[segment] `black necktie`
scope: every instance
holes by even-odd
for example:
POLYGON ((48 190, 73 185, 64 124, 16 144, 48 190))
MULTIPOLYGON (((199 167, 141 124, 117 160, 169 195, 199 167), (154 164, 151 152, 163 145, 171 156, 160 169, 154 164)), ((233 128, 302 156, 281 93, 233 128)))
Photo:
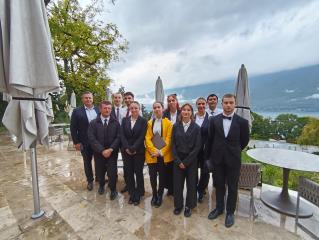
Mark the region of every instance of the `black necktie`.
POLYGON ((119 122, 119 108, 117 107, 116 117, 118 122, 119 122))
POLYGON ((231 120, 233 118, 229 116, 230 117, 223 115, 222 114, 222 118, 225 119, 231 120))
POLYGON ((126 118, 127 116, 128 118, 130 111, 129 113, 129 108, 127 108, 126 118))
POLYGON ((107 126, 107 119, 104 119, 104 126, 107 126))

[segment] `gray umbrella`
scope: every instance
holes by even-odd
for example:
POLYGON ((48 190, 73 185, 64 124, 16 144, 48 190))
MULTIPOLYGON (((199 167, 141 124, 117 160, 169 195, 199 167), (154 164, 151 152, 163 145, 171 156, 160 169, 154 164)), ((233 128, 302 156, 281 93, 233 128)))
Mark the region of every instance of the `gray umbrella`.
POLYGON ((44 214, 40 209, 37 175, 36 152, 36 143, 38 139, 41 144, 48 144, 48 120, 51 116, 45 101, 48 96, 48 92, 59 90, 59 84, 55 60, 51 43, 51 39, 45 6, 43 1, 35 0, 22 1, 20 0, 0 0, 0 91, 5 92, 11 95, 12 99, 7 106, 2 122, 10 132, 17 136, 18 144, 25 150, 30 149, 31 155, 32 180, 34 200, 34 207, 35 211, 32 217, 37 218, 44 214))
POLYGON ((155 89, 155 101, 158 101, 164 103, 164 93, 163 84, 161 79, 159 75, 158 78, 156 82, 155 89))
POLYGON ((238 76, 235 89, 236 103, 236 113, 240 116, 248 120, 250 129, 251 129, 252 123, 252 118, 250 108, 250 97, 248 79, 247 71, 244 65, 245 64, 242 64, 238 74, 238 76))

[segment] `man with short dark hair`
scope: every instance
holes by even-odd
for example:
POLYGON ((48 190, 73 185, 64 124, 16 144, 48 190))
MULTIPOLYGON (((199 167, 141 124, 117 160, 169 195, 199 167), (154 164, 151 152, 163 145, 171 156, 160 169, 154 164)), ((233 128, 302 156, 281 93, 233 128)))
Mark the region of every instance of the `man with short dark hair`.
POLYGON ((218 108, 217 109, 218 100, 218 96, 215 94, 210 94, 207 98, 207 103, 208 107, 207 111, 210 117, 211 116, 216 116, 221 113, 222 113, 222 110, 218 108))
POLYGON ((222 99, 223 113, 211 118, 209 128, 209 138, 207 146, 207 153, 210 158, 211 164, 213 167, 213 178, 216 191, 216 208, 209 213, 208 218, 211 219, 215 219, 224 212, 225 205, 224 201, 226 188, 225 186, 227 183, 228 196, 227 194, 226 212, 225 227, 231 227, 234 223, 234 215, 238 192, 238 186, 241 164, 241 152, 247 145, 249 141, 249 128, 248 121, 235 113, 235 96, 231 94, 225 94, 222 99))
MULTIPOLYGON (((90 192, 93 188, 93 182, 94 180, 93 175, 92 164, 93 152, 89 144, 88 137, 88 127, 90 122, 95 119, 98 113, 98 109, 93 105, 93 94, 87 91, 83 93, 81 97, 83 106, 77 108, 72 112, 70 128, 72 138, 74 146, 77 150, 81 152, 83 158, 85 174, 87 179, 87 188, 90 192)), ((95 176, 96 174, 96 163, 95 165, 95 176)))
POLYGON ((108 181, 108 185, 111 191, 110 198, 112 201, 116 198, 118 194, 116 190, 117 170, 117 164, 116 164, 118 152, 120 141, 120 125, 116 119, 111 116, 112 104, 108 101, 101 102, 99 107, 100 113, 96 119, 91 122, 89 128, 88 133, 88 137, 96 159, 98 173, 99 185, 98 193, 101 195, 105 192, 104 185, 105 187, 105 174, 107 171, 108 181))

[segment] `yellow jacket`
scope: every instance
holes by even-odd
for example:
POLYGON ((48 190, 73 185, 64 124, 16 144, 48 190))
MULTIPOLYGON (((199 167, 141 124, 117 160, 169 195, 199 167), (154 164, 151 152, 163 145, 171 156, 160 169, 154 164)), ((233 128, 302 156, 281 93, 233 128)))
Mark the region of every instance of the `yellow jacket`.
MULTIPOLYGON (((169 119, 163 117, 162 122, 162 137, 166 144, 166 146, 161 149, 162 155, 163 153, 164 162, 167 163, 173 161, 173 158, 171 146, 171 140, 173 124, 172 123, 169 119)), ((154 146, 152 142, 153 134, 153 119, 151 119, 150 121, 149 119, 147 126, 147 130, 145 138, 145 144, 146 148, 145 155, 145 160, 147 164, 153 163, 157 163, 157 157, 153 157, 152 158, 151 153, 155 153, 157 150, 155 146, 154 146)))

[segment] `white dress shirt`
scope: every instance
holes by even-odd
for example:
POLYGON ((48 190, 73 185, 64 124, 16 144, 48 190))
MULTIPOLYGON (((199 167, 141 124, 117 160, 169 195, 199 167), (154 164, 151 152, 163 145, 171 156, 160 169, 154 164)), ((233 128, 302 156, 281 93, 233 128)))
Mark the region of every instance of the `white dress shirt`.
POLYGON ((170 121, 174 124, 176 123, 177 115, 177 111, 174 113, 170 112, 170 119, 171 117, 170 121))
POLYGON ((190 121, 186 123, 185 122, 181 122, 183 123, 184 132, 186 133, 188 128, 189 128, 189 127, 191 123, 191 121, 190 121))
POLYGON ((154 135, 157 131, 158 132, 160 136, 161 134, 162 120, 162 118, 159 119, 155 118, 153 129, 153 133, 154 135))
POLYGON ((85 107, 85 111, 89 122, 90 122, 96 118, 97 116, 97 114, 94 108, 94 106, 91 108, 87 108, 89 107, 83 106, 85 107))
POLYGON ((131 123, 131 129, 133 129, 135 124, 137 120, 138 119, 132 119, 134 118, 130 117, 131 123))
POLYGON ((225 137, 227 137, 229 132, 232 121, 234 115, 234 111, 232 114, 228 115, 227 115, 223 113, 223 115, 227 117, 231 117, 231 120, 223 118, 223 125, 224 133, 225 137))
POLYGON ((213 117, 223 112, 221 109, 217 108, 215 108, 212 112, 212 110, 208 108, 207 110, 206 110, 209 115, 209 116, 213 116, 213 117))
POLYGON ((202 116, 198 116, 200 115, 197 113, 195 115, 195 123, 200 127, 201 127, 205 119, 206 113, 202 116))
POLYGON ((122 122, 122 120, 125 116, 126 118, 126 109, 128 108, 120 106, 118 107, 119 106, 114 106, 115 116, 116 119, 120 120, 119 121, 120 126, 122 122), (117 118, 117 109, 119 109, 119 117, 117 118))

